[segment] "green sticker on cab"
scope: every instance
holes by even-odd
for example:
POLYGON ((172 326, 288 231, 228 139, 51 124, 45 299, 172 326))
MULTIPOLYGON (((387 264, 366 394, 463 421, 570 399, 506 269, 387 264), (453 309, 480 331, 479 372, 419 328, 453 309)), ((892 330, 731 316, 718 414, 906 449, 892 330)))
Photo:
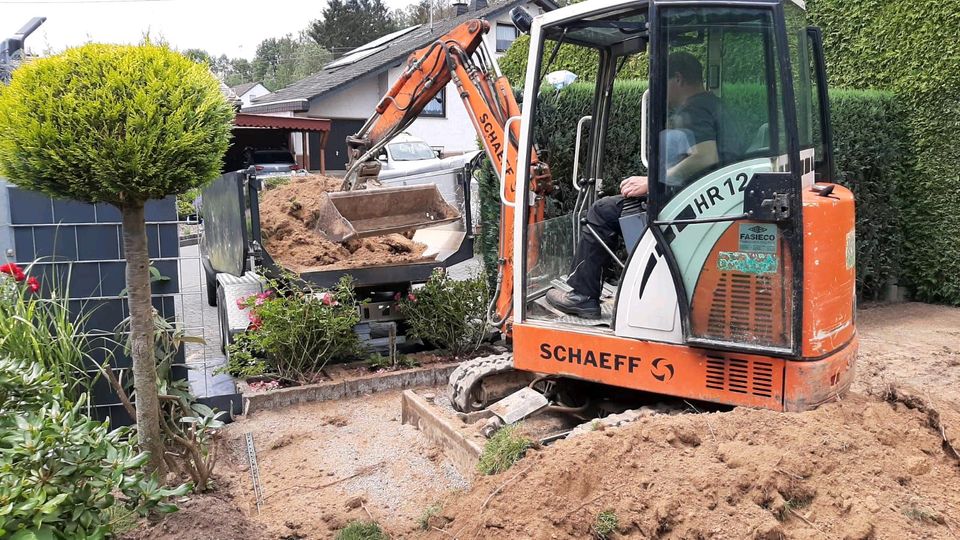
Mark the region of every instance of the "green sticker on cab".
POLYGON ((775 254, 777 252, 778 236, 778 227, 774 224, 752 224, 739 224, 739 251, 744 252, 775 254))

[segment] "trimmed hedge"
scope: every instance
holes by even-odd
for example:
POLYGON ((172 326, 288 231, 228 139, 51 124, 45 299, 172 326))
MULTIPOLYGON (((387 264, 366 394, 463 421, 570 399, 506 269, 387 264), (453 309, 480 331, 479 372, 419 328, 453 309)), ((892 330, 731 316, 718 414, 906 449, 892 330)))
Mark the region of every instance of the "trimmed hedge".
MULTIPOLYGON (((830 95, 839 183, 851 188, 857 197, 857 242, 858 286, 861 297, 871 299, 882 298, 888 284, 895 279, 899 270, 900 250, 905 243, 901 233, 898 186, 908 182, 910 149, 902 119, 904 112, 892 94, 874 91, 832 90, 830 95)), ((576 197, 571 185, 573 148, 577 121, 588 113, 593 99, 593 84, 573 84, 559 92, 550 90, 541 95, 538 139, 546 162, 550 164, 557 190, 550 198, 548 216, 563 215, 572 209, 576 197)), ((615 193, 621 178, 644 172, 640 159, 640 129, 639 106, 646 81, 623 81, 615 84, 604 171, 604 194, 615 193)), ((498 180, 488 164, 477 174, 480 188, 482 229, 479 243, 486 267, 495 270, 498 244, 499 205, 498 180)), ((741 119, 745 134, 753 132, 750 107, 739 109, 734 104, 732 114, 741 119)), ((728 102, 756 103, 747 97, 753 88, 746 85, 735 90, 745 98, 737 101, 727 94, 728 102)))
POLYGON ((910 180, 901 184, 898 194, 901 203, 904 240, 903 277, 918 300, 960 304, 960 147, 960 41, 957 37, 960 26, 960 3, 935 0, 812 0, 808 5, 812 22, 823 28, 829 76, 833 85, 856 88, 883 88, 892 90, 909 114, 905 115, 909 138, 916 161, 910 180))

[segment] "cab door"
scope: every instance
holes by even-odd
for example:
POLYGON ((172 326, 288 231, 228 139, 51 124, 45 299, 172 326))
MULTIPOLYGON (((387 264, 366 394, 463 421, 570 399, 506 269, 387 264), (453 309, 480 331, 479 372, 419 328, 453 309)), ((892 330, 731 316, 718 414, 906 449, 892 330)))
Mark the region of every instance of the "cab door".
POLYGON ((705 346, 788 355, 798 354, 801 241, 799 191, 801 185, 795 108, 782 5, 763 2, 720 7, 697 6, 664 0, 651 5, 651 96, 649 132, 651 231, 673 277, 686 342, 705 346))

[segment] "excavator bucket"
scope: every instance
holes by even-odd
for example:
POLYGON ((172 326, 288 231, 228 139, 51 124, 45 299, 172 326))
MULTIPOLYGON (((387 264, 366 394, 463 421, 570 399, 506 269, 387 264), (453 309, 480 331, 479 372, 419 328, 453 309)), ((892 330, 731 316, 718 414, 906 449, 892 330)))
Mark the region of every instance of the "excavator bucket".
POLYGON ((350 239, 404 232, 455 221, 461 218, 459 210, 446 202, 434 184, 369 189, 326 193, 321 194, 320 208, 315 230, 334 242, 342 242, 350 239))

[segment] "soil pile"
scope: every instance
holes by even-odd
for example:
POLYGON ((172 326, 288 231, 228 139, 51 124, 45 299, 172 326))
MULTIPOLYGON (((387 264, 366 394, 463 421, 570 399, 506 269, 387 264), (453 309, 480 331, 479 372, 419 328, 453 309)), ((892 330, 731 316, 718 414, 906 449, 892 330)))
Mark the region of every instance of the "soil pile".
POLYGON ((271 538, 268 534, 266 527, 247 517, 240 509, 230 493, 228 479, 219 477, 215 479, 217 491, 176 501, 179 510, 173 514, 162 516, 166 519, 155 523, 145 520, 135 530, 121 536, 123 540, 207 540, 215 538, 221 540, 255 540, 271 538))
POLYGON ((887 388, 881 397, 853 394, 809 413, 780 413, 742 408, 723 413, 650 416, 621 428, 593 432, 529 454, 506 473, 478 480, 471 491, 448 507, 431 524, 443 529, 426 534, 432 538, 588 538, 599 512, 613 509, 619 520, 617 537, 652 538, 920 538, 947 537, 960 526, 960 491, 948 486, 960 486, 960 463, 941 435, 940 424, 956 427, 947 431, 955 448, 960 442, 960 413, 947 402, 938 403, 939 413, 924 399, 887 388))
POLYGON ((266 248, 276 262, 296 272, 320 271, 405 263, 422 260, 426 246, 411 240, 400 234, 396 234, 352 240, 342 243, 333 242, 314 231, 317 219, 321 193, 339 190, 342 180, 320 175, 310 175, 302 177, 294 177, 289 183, 263 191, 260 207, 261 228, 266 248))

